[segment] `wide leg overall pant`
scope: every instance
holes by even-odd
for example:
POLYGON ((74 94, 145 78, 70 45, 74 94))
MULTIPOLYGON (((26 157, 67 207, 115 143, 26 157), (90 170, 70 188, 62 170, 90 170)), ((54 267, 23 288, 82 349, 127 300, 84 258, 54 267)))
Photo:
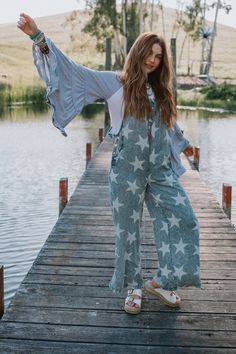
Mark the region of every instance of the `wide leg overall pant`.
POLYGON ((140 121, 132 117, 125 119, 121 130, 118 136, 114 137, 114 142, 111 165, 109 173, 109 179, 110 197, 116 234, 115 255, 115 270, 109 286, 113 291, 118 293, 125 288, 142 288, 143 284, 141 264, 140 243, 141 243, 140 226, 144 200, 146 204, 153 223, 155 241, 159 263, 159 267, 154 278, 162 288, 169 290, 175 290, 179 287, 190 286, 201 287, 199 251, 199 229, 198 222, 191 205, 189 199, 171 168, 169 138, 166 127, 159 115, 155 114, 152 119, 140 121))

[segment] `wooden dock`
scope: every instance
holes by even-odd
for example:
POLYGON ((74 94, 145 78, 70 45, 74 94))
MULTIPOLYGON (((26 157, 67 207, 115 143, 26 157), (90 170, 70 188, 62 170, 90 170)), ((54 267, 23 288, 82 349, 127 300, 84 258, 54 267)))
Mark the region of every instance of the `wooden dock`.
MULTIPOLYGON (((159 301, 144 294, 141 313, 135 316, 126 314, 123 309, 126 291, 120 295, 114 295, 107 286, 113 272, 114 256, 114 229, 112 222, 108 194, 107 174, 111 152, 111 139, 105 139, 90 162, 75 191, 48 238, 29 272, 16 293, 0 323, 0 353, 42 353, 111 354, 120 353, 124 354, 149 353, 179 354, 208 353, 217 354, 236 353, 236 231, 196 171, 191 169, 184 156, 184 163, 188 169, 181 179, 182 184, 189 195, 200 222, 201 232, 200 247, 202 290, 190 287, 177 289, 183 301, 180 309, 173 309, 159 303, 159 301)), ((144 274, 145 278, 151 278, 157 266, 156 252, 152 232, 151 222, 145 209, 143 226, 144 238, 142 247, 144 274)))

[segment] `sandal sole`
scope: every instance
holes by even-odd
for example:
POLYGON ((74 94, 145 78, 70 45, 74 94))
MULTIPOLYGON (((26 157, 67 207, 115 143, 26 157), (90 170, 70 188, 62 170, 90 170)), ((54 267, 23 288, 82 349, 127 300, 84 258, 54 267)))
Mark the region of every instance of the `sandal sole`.
POLYGON ((141 309, 138 309, 138 311, 134 311, 130 310, 126 307, 124 307, 125 312, 129 314, 139 314, 141 311, 141 309))
POLYGON ((148 293, 155 296, 161 301, 167 305, 171 307, 180 307, 180 303, 176 304, 177 303, 172 303, 167 300, 160 294, 151 289, 148 288, 144 286, 144 290, 148 293))

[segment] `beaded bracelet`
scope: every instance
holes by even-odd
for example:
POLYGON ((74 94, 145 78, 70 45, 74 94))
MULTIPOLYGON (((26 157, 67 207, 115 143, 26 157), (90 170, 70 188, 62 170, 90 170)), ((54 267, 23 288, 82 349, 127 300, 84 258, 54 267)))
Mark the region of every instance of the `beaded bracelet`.
POLYGON ((40 49, 40 50, 43 54, 47 54, 49 53, 49 49, 47 44, 46 41, 44 33, 41 31, 39 30, 33 35, 29 37, 34 41, 35 45, 37 45, 40 49))
POLYGON ((29 37, 33 40, 41 33, 43 33, 39 30, 37 31, 35 31, 37 32, 29 37))

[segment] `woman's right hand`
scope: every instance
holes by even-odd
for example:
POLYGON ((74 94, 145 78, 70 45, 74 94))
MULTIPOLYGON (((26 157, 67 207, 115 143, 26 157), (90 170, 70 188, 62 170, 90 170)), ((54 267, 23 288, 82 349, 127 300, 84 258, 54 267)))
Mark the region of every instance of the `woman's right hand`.
POLYGON ((35 22, 31 17, 24 13, 22 13, 21 12, 19 21, 17 23, 17 27, 21 30, 26 34, 30 36, 34 35, 39 29, 38 28, 35 22))

